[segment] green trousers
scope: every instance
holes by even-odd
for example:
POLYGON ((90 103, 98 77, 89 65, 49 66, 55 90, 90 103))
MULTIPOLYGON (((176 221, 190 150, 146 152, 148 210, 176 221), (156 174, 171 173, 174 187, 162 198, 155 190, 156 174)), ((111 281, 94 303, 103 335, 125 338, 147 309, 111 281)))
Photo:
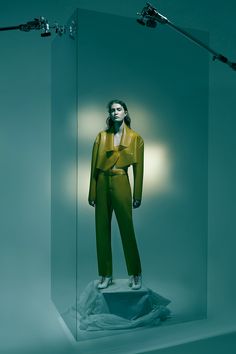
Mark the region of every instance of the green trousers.
POLYGON ((112 259, 111 236, 111 222, 113 210, 116 216, 120 232, 126 263, 127 270, 129 275, 137 275, 141 274, 141 267, 139 254, 135 237, 132 216, 132 200, 130 184, 127 173, 120 174, 106 173, 100 172, 97 180, 96 203, 95 209, 96 229, 96 244, 97 248, 98 270, 100 276, 112 276, 112 259))

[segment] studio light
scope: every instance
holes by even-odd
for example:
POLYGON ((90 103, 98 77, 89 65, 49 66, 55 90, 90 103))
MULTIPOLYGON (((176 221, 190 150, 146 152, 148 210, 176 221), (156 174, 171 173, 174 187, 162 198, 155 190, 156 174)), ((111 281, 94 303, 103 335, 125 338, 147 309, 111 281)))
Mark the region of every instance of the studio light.
POLYGON ((4 27, 0 27, 0 31, 18 30, 22 31, 27 32, 34 30, 40 30, 41 32, 41 37, 47 37, 51 36, 51 30, 54 30, 57 35, 61 36, 68 33, 70 37, 74 39, 75 38, 76 30, 76 25, 74 21, 72 21, 70 25, 66 26, 67 25, 60 25, 57 23, 50 25, 48 21, 45 17, 41 16, 41 17, 35 19, 24 24, 21 24, 16 26, 4 27))

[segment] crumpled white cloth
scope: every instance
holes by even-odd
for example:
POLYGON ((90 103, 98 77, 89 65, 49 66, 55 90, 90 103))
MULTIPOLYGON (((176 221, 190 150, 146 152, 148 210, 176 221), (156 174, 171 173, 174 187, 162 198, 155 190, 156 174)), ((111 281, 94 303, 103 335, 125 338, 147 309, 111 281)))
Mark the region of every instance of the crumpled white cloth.
POLYGON ((110 312, 107 302, 103 293, 97 289, 97 281, 92 281, 87 286, 77 301, 77 306, 73 308, 72 312, 76 311, 80 329, 90 331, 103 330, 130 329, 145 326, 156 326, 162 321, 170 317, 170 310, 166 307, 170 302, 170 301, 147 288, 145 293, 132 305, 132 318, 125 318, 110 312))

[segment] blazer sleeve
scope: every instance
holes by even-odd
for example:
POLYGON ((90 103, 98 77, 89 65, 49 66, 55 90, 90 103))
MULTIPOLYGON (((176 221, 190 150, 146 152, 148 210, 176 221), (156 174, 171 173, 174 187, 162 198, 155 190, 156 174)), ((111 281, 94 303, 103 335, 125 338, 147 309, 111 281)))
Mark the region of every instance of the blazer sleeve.
POLYGON ((91 167, 90 178, 90 182, 88 200, 91 201, 95 201, 96 199, 96 191, 97 175, 96 164, 98 152, 99 142, 99 136, 98 134, 94 143, 92 153, 91 167))
POLYGON ((136 150, 137 148, 136 154, 137 152, 137 162, 134 164, 133 165, 134 185, 133 192, 133 199, 141 201, 142 199, 143 180, 143 176, 144 156, 144 142, 143 140, 139 135, 136 150))

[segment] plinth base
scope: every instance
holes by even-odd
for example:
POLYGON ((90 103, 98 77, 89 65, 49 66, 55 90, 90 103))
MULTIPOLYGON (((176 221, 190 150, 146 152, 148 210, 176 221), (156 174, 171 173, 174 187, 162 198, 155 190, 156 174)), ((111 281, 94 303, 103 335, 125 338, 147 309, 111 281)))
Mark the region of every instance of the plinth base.
POLYGON ((152 291, 151 289, 144 287, 138 290, 132 290, 128 285, 128 279, 116 279, 107 289, 99 290, 97 288, 98 281, 90 282, 79 298, 77 305, 78 317, 81 330, 86 330, 91 331, 98 330, 129 329, 144 326, 153 326, 157 325, 164 320, 170 315, 170 310, 166 307, 171 301, 152 291))

